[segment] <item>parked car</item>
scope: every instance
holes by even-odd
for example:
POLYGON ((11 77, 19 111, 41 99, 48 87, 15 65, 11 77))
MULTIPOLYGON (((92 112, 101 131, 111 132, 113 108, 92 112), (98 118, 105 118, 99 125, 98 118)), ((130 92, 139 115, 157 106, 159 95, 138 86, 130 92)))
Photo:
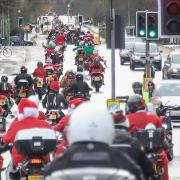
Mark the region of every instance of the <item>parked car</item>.
POLYGON ((170 81, 172 80, 166 80, 168 81, 159 82, 161 83, 156 83, 156 89, 155 98, 154 96, 151 100, 153 104, 158 104, 158 102, 162 102, 162 104, 170 109, 171 109, 169 115, 172 121, 174 126, 180 126, 180 84, 178 80, 170 81))
MULTIPOLYGON (((146 63, 146 43, 142 42, 137 42, 139 43, 135 43, 133 49, 130 59, 130 69, 133 70, 137 67, 145 67, 146 63)), ((158 70, 161 70, 162 66, 162 59, 161 52, 163 51, 159 51, 159 49, 155 43, 150 43, 149 45, 149 49, 150 61, 154 67, 158 70)))
POLYGON ((120 60, 120 64, 122 65, 126 62, 130 62, 130 57, 133 50, 134 44, 134 42, 129 42, 125 43, 125 49, 120 50, 119 52, 120 60))
POLYGON ((180 52, 173 51, 175 52, 171 52, 168 56, 167 59, 164 63, 163 69, 162 70, 162 79, 180 78, 180 52))
POLYGON ((125 36, 125 43, 130 42, 143 42, 143 39, 141 38, 139 38, 135 36, 125 36))
POLYGON ((90 25, 90 27, 93 23, 92 20, 86 20, 88 21, 83 21, 82 24, 85 25, 90 25))
POLYGON ((21 41, 19 36, 11 36, 10 38, 10 42, 12 46, 32 46, 35 44, 33 42, 29 40, 25 40, 21 41))

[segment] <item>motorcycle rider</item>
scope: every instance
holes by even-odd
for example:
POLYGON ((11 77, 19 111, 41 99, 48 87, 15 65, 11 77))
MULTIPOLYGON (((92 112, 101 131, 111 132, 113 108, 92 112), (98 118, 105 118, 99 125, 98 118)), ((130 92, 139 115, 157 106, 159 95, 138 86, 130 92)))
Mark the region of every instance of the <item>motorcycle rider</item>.
POLYGON ((75 96, 79 94, 82 94, 84 98, 89 98, 90 94, 89 96, 89 91, 93 90, 91 89, 93 88, 90 88, 88 84, 84 81, 84 77, 83 74, 78 73, 76 76, 76 81, 71 85, 67 91, 68 92, 72 92, 75 96))
POLYGON ((132 84, 132 88, 135 95, 136 94, 142 95, 142 90, 143 84, 140 82, 133 82, 132 84))
MULTIPOLYGON (((92 65, 90 66, 89 71, 91 77, 94 76, 92 75, 97 73, 101 75, 103 84, 104 84, 104 76, 105 68, 103 66, 100 62, 98 58, 95 58, 92 65)), ((92 83, 92 77, 91 79, 91 85, 92 83)))
POLYGON ((113 144, 112 147, 113 148, 118 151, 123 152, 130 156, 141 168, 147 180, 149 180, 149 177, 152 177, 154 173, 154 171, 152 163, 146 156, 145 151, 143 147, 138 140, 134 137, 132 137, 128 131, 129 126, 129 122, 123 114, 123 111, 122 111, 118 108, 110 110, 110 111, 113 116, 115 129, 115 139, 113 144))
POLYGON ((55 156, 57 156, 64 152, 65 149, 67 148, 68 144, 67 140, 65 136, 66 132, 65 131, 69 121, 71 115, 77 107, 83 103, 84 101, 84 99, 82 98, 76 98, 71 100, 70 100, 68 104, 68 114, 63 117, 56 125, 52 127, 55 131, 59 132, 64 135, 63 141, 57 146, 57 149, 55 153, 55 156))
POLYGON ((17 90, 15 97, 16 97, 20 90, 21 86, 25 88, 26 88, 28 96, 29 96, 34 93, 33 88, 34 81, 29 73, 28 75, 27 72, 27 68, 23 65, 20 69, 20 71, 21 73, 17 75, 14 79, 14 82, 16 86, 17 90))
POLYGON ((5 96, 8 98, 8 103, 6 107, 5 105, 5 111, 6 111, 11 114, 12 113, 10 109, 13 105, 13 100, 12 102, 11 98, 13 95, 13 89, 11 84, 9 83, 8 82, 8 77, 6 76, 1 76, 0 89, 0 95, 4 95, 5 96))
MULTIPOLYGON (((14 143, 15 137, 18 131, 25 129, 36 128, 46 128, 51 129, 51 126, 45 121, 41 121, 37 119, 38 115, 38 107, 35 102, 31 101, 26 98, 22 98, 19 103, 18 106, 18 116, 17 120, 13 121, 10 125, 10 126, 6 134, 3 135, 1 139, 1 143, 4 144, 14 143)), ((28 157, 18 153, 14 145, 13 144, 12 151, 12 158, 13 166, 16 167, 17 167, 18 163, 26 159, 28 159, 28 157)), ((50 160, 49 156, 45 156, 44 159, 45 157, 48 161, 50 160)), ((14 178, 17 179, 17 178, 18 177, 14 178)))
MULTIPOLYGON (((146 112, 145 102, 142 96, 138 95, 132 95, 134 96, 130 96, 127 102, 128 110, 130 112, 126 117, 129 121, 129 129, 128 129, 131 134, 134 134, 137 130, 138 129, 144 129, 148 126, 146 125, 152 124, 157 128, 162 128, 162 124, 159 117, 156 115, 149 113, 151 112, 146 112)), ((161 164, 162 164, 164 169, 163 180, 167 180, 169 179, 168 174, 168 158, 163 148, 161 151, 161 164)))
POLYGON ((69 70, 67 71, 66 72, 64 76, 63 75, 61 82, 60 81, 61 87, 62 89, 63 87, 62 93, 64 96, 65 98, 67 94, 67 91, 71 85, 75 82, 76 76, 75 72, 73 70, 69 70))
POLYGON ((33 77, 38 78, 43 78, 43 80, 46 76, 46 71, 44 67, 43 68, 43 64, 40 60, 37 64, 37 66, 33 73, 33 77))
POLYGON ((48 110, 57 109, 55 110, 59 109, 59 114, 62 116, 60 117, 64 117, 64 112, 63 114, 62 109, 66 109, 68 106, 68 104, 64 97, 59 92, 60 87, 59 85, 59 81, 51 81, 50 83, 49 90, 45 96, 42 102, 43 108, 46 108, 48 112, 48 110))
POLYGON ((97 106, 97 104, 90 102, 86 102, 79 106, 73 113, 70 118, 70 121, 66 133, 69 146, 63 154, 52 161, 52 163, 45 170, 45 176, 51 176, 52 173, 60 170, 69 169, 92 167, 99 167, 109 168, 122 169, 126 170, 135 176, 139 180, 144 179, 140 169, 133 161, 130 157, 127 156, 123 153, 112 150, 110 146, 112 144, 114 137, 114 133, 113 120, 110 114, 106 109, 101 106, 97 106), (102 155, 103 158, 101 158, 101 153, 102 155), (94 112, 94 108, 96 109, 94 112))

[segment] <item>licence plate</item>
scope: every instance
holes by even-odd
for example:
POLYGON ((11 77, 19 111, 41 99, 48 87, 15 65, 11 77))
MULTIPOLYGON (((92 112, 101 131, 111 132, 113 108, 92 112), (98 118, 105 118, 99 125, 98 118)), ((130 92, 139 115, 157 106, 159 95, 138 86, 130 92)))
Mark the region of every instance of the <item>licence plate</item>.
POLYGON ((101 79, 101 77, 95 77, 95 81, 100 81, 101 79))
POLYGON ((37 176, 28 176, 28 180, 43 180, 44 179, 43 176, 39 176, 41 175, 37 176))
POLYGON ((50 115, 50 119, 52 120, 56 120, 57 116, 58 115, 50 115))
POLYGON ((180 116, 180 111, 170 111, 170 116, 180 116))
POLYGON ((24 97, 22 98, 26 97, 26 93, 24 92, 25 93, 20 93, 20 97, 24 97))
POLYGON ((37 83, 37 87, 39 88, 43 87, 43 84, 41 83, 37 83))

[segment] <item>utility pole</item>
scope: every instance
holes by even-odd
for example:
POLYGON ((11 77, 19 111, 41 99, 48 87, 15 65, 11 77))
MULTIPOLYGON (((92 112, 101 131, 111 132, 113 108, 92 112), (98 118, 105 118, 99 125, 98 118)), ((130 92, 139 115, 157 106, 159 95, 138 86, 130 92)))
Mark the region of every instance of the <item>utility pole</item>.
POLYGON ((115 87, 116 89, 115 84, 115 9, 113 7, 113 3, 112 1, 114 0, 111 0, 111 7, 110 11, 111 15, 110 13, 111 21, 111 77, 112 89, 112 93, 111 95, 113 100, 115 100, 115 87))

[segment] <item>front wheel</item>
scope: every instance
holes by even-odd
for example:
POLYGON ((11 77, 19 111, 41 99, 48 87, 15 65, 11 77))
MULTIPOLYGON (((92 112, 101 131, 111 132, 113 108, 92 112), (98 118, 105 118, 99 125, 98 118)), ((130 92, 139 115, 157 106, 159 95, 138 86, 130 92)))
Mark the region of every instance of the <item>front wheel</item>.
POLYGON ((9 48, 4 48, 3 51, 3 55, 6 57, 10 57, 12 54, 12 50, 9 48))

